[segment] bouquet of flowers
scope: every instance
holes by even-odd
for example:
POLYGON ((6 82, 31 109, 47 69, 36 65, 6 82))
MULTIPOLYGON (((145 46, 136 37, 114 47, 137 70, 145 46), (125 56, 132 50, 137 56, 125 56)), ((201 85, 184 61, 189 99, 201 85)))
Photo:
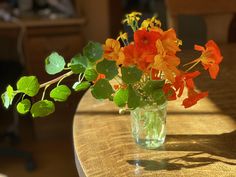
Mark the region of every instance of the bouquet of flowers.
POLYGON ((194 79, 202 74, 199 70, 195 70, 197 65, 202 65, 204 70, 208 71, 212 79, 216 79, 222 59, 221 53, 216 43, 212 40, 208 41, 205 47, 197 45, 193 48, 201 53, 199 57, 182 66, 186 69, 180 69, 180 59, 176 54, 181 51, 182 41, 177 38, 176 33, 174 29, 163 30, 161 27, 161 22, 154 17, 146 19, 140 23, 141 13, 137 12, 133 12, 125 16, 123 23, 129 26, 133 31, 133 37, 121 32, 117 39, 108 38, 103 45, 96 42, 89 42, 84 48, 82 53, 73 57, 70 62, 66 64, 64 58, 55 52, 46 58, 45 63, 45 69, 47 73, 51 75, 62 74, 54 79, 42 84, 39 83, 36 76, 24 76, 20 78, 16 85, 16 89, 9 85, 1 97, 4 105, 7 109, 12 103, 16 95, 21 95, 20 100, 17 104, 17 111, 22 114, 31 113, 33 117, 43 117, 53 113, 55 109, 54 102, 61 102, 66 101, 72 90, 77 91, 85 90, 89 88, 93 96, 97 99, 108 99, 113 102, 119 107, 123 109, 133 109, 147 105, 160 105, 166 102, 166 100, 175 100, 183 95, 184 88, 187 88, 187 97, 183 99, 182 105, 186 108, 193 106, 201 99, 207 96, 209 92, 198 92, 195 88, 194 79), (64 79, 76 74, 78 78, 71 88, 62 82, 64 79), (29 97, 33 97, 40 93, 39 89, 43 89, 42 96, 39 101, 32 103, 29 97), (50 89, 49 98, 46 98, 46 91, 50 89))

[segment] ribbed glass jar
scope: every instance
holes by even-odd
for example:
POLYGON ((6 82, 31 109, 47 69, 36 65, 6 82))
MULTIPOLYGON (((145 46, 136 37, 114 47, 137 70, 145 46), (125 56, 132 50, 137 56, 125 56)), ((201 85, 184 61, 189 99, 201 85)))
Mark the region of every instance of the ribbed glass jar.
POLYGON ((166 102, 161 105, 157 105, 155 104, 151 105, 147 105, 143 107, 139 107, 134 110, 131 111, 131 124, 132 134, 134 139, 137 144, 147 149, 156 149, 162 145, 164 143, 166 135, 166 122, 167 106, 167 102, 166 102))

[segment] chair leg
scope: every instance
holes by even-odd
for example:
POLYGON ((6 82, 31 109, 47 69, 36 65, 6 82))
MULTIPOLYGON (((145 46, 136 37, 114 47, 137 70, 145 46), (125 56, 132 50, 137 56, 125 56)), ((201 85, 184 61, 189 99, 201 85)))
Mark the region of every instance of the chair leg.
POLYGON ((36 169, 36 164, 31 154, 27 152, 13 148, 14 147, 0 147, 0 156, 7 156, 22 158, 26 160, 25 165, 26 169, 29 171, 34 171, 32 170, 36 169))

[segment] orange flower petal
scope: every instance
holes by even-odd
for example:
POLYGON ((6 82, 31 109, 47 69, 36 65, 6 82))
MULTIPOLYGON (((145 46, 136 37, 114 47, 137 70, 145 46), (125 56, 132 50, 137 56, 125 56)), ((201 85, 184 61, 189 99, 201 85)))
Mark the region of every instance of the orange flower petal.
POLYGON ((140 52, 142 52, 144 51, 148 53, 155 54, 156 52, 156 48, 155 44, 157 40, 161 36, 160 33, 159 33, 155 31, 140 30, 136 30, 134 34, 134 39, 135 45, 140 52))
POLYGON ((208 96, 208 92, 202 92, 198 93, 192 89, 189 89, 188 92, 188 98, 184 99, 182 105, 186 108, 188 108, 194 105, 200 100, 203 98, 208 96))
POLYGON ((216 79, 217 76, 219 72, 219 65, 215 64, 209 67, 209 72, 212 79, 216 79))

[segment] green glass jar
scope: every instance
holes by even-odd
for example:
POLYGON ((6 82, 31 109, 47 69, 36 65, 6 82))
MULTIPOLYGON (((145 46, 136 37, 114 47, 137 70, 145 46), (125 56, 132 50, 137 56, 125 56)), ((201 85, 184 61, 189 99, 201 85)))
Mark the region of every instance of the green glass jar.
POLYGON ((148 149, 156 149, 162 145, 164 143, 166 135, 166 121, 167 105, 167 101, 162 104, 163 105, 158 105, 154 104, 136 108, 136 109, 131 111, 131 128, 133 137, 136 143, 142 147, 148 149))

